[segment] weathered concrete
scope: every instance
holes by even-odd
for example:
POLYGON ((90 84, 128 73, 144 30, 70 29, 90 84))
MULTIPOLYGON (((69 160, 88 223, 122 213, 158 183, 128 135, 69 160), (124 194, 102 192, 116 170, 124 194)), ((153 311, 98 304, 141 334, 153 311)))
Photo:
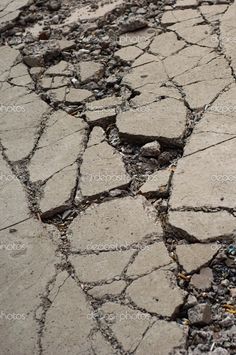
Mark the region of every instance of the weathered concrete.
POLYGON ((229 237, 235 234, 236 227, 236 219, 230 214, 226 211, 222 211, 213 213, 205 212, 197 211, 199 212, 191 211, 187 211, 183 212, 179 211, 169 211, 169 222, 171 226, 177 229, 184 234, 185 231, 190 237, 194 238, 200 242, 204 242, 212 240, 217 240, 229 237), (214 220, 214 223, 211 221, 214 220))
MULTIPOLYGON (((110 190, 115 188, 124 187, 128 185, 130 178, 126 171, 121 157, 107 142, 103 142, 96 145, 92 145, 89 141, 89 146, 86 150, 83 156, 83 161, 80 169, 81 175, 80 183, 80 187, 82 195, 90 197, 110 190)), ((92 135, 91 139, 93 139, 93 130, 91 134, 92 135)))
POLYGON ((53 242, 53 238, 57 239, 58 235, 56 228, 44 226, 35 220, 32 219, 14 226, 14 230, 10 228, 0 232, 1 244, 1 265, 2 269, 0 278, 1 290, 0 298, 1 300, 1 317, 0 321, 1 331, 0 337, 1 341, 2 353, 17 354, 21 355, 25 354, 30 355, 38 352, 38 335, 40 327, 35 315, 36 311, 43 302, 42 296, 46 294, 46 289, 48 284, 53 278, 56 273, 55 264, 60 261, 55 255, 56 246, 53 242))
POLYGON ((151 141, 155 140, 168 142, 174 144, 180 144, 183 133, 184 133, 186 121, 186 109, 184 105, 181 101, 169 98, 156 102, 150 104, 150 105, 141 107, 140 109, 135 110, 135 116, 132 110, 126 111, 117 115, 117 126, 121 135, 129 139, 137 141, 151 141))
POLYGON ((145 331, 151 323, 151 318, 149 314, 142 313, 136 310, 132 310, 131 308, 117 304, 113 303, 106 303, 102 308, 103 313, 103 317, 110 325, 112 330, 117 338, 121 343, 126 352, 127 351, 132 352, 138 345, 142 339, 143 335, 145 331))
POLYGON ((70 226, 72 248, 77 249, 88 249, 89 244, 91 250, 115 250, 118 248, 127 247, 135 243, 139 243, 147 236, 156 235, 162 236, 162 230, 159 222, 155 224, 151 216, 149 217, 143 206, 144 200, 141 198, 134 198, 129 197, 106 202, 97 206, 95 205, 87 209, 85 213, 75 219, 70 226))
POLYGON ((20 222, 28 218, 29 218, 30 211, 28 209, 27 203, 26 194, 23 187, 20 182, 15 175, 14 175, 9 167, 0 155, 0 202, 1 206, 0 221, 0 229, 2 229, 20 222))
POLYGON ((78 349, 83 353, 91 353, 92 347, 89 338, 91 330, 95 327, 95 322, 88 316, 92 313, 92 309, 86 300, 86 298, 82 291, 75 281, 70 278, 62 285, 59 293, 48 311, 46 316, 45 327, 42 339, 42 347, 45 354, 50 354, 56 350, 58 354, 64 354, 69 351, 69 353, 74 355, 78 354, 78 349))
POLYGON ((137 306, 149 312, 153 312, 163 316, 170 317, 174 315, 178 311, 179 307, 183 304, 184 300, 185 293, 177 286, 174 275, 167 267, 166 268, 162 268, 147 275, 139 278, 136 280, 128 287, 126 292, 128 297, 130 297, 137 306))
POLYGON ((86 124, 80 119, 69 115, 60 110, 58 113, 54 113, 47 122, 47 127, 40 138, 37 148, 30 162, 29 167, 31 181, 44 180, 50 177, 64 168, 74 163, 81 155, 84 149, 85 143, 86 124))
POLYGON ((170 186, 170 180, 172 172, 168 169, 164 169, 166 170, 161 170, 156 172, 149 176, 148 177, 146 182, 141 187, 139 191, 142 195, 149 196, 155 196, 157 197, 166 196, 169 190, 170 186))
POLYGON ((157 355, 161 355, 170 353, 174 348, 183 346, 185 343, 185 338, 184 329, 179 325, 174 322, 157 321, 148 331, 145 335, 142 341, 138 347, 136 353, 137 355, 141 355, 147 353, 151 354, 154 353, 157 355))
MULTIPOLYGON (((75 269, 75 270, 80 281, 85 282, 94 282, 113 279, 118 276, 120 276, 123 270, 128 263, 134 251, 125 251, 121 252, 117 251, 115 252, 108 252, 100 253, 97 255, 93 255, 71 256, 70 260, 75 269)), ((89 251, 89 244, 87 249, 89 251)))
POLYGON ((202 244, 179 245, 177 245, 176 250, 177 257, 180 264, 184 269, 186 272, 190 273, 197 270, 211 261, 211 260, 217 253, 219 249, 219 248, 216 243, 211 243, 213 244, 206 244, 202 245, 202 244))
POLYGON ((103 72, 103 65, 99 63, 91 61, 87 61, 89 62, 80 62, 78 66, 80 79, 82 83, 85 83, 91 80, 97 80, 102 76, 103 72))
POLYGON ((171 258, 170 258, 164 243, 163 242, 159 242, 151 245, 145 246, 144 249, 140 250, 133 263, 129 266, 126 274, 129 276, 134 275, 140 275, 148 273, 156 269, 171 263, 171 258))

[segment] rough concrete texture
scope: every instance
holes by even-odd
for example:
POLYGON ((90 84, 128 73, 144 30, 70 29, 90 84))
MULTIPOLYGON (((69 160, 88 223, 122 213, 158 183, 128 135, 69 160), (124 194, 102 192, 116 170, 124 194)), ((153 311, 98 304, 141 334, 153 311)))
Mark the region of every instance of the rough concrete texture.
POLYGON ((150 105, 141 107, 135 110, 135 115, 132 110, 120 113, 117 117, 117 126, 121 136, 134 141, 142 140, 143 141, 151 141, 156 139, 160 141, 166 141, 173 144, 179 144, 186 125, 186 108, 182 102, 171 98, 167 98, 158 102, 151 103, 150 105))
POLYGON ((84 250, 117 250, 128 247, 136 243, 141 243, 145 238, 155 236, 157 237, 162 235, 162 229, 159 221, 155 222, 152 215, 148 215, 148 211, 145 211, 145 200, 140 197, 136 198, 127 197, 106 202, 100 205, 96 205, 92 206, 74 220, 70 226, 72 248, 84 250))
POLYGON ((172 272, 166 268, 160 268, 160 269, 138 279, 134 281, 127 289, 127 296, 131 298, 134 303, 139 307, 146 310, 148 312, 153 312, 159 315, 169 317, 173 316, 178 310, 180 306, 184 303, 184 299, 185 293, 179 288, 175 282, 172 272), (162 287, 158 287, 159 284, 162 287))
POLYGON ((156 172, 149 176, 148 177, 146 183, 141 186, 140 191, 141 194, 147 196, 154 196, 159 197, 167 195, 169 188, 170 184, 171 172, 169 169, 165 169, 156 172))
POLYGON ((176 252, 178 259, 179 263, 187 273, 190 273, 197 270, 211 261, 213 257, 219 250, 219 248, 216 243, 211 243, 213 244, 196 244, 182 245, 178 245, 176 248, 176 252))
POLYGON ((91 144, 91 141, 94 140, 94 131, 92 131, 88 146, 83 156, 83 161, 80 170, 81 174, 81 178, 80 187, 82 195, 90 197, 112 189, 121 187, 125 186, 130 182, 130 178, 126 171, 120 155, 107 142, 103 142, 95 144, 91 144))
POLYGON ((206 1, 199 0, 85 1, 49 0, 1 0, 0 9, 0 283, 0 328, 1 354, 6 355, 146 355, 204 355, 209 354, 234 355, 236 350, 235 331, 236 208, 235 203, 236 151, 236 3, 230 0, 206 1))
POLYGON ((41 307, 43 311, 46 307, 43 296, 46 296, 48 283, 52 282, 57 272, 55 265, 60 259, 55 256, 55 252, 57 247, 53 240, 58 238, 58 233, 55 227, 46 227, 33 218, 15 225, 14 229, 8 228, 0 232, 1 242, 1 268, 2 270, 0 278, 1 290, 1 332, 2 354, 32 354, 37 352, 39 338, 40 324, 40 320, 35 317, 36 312, 41 307))

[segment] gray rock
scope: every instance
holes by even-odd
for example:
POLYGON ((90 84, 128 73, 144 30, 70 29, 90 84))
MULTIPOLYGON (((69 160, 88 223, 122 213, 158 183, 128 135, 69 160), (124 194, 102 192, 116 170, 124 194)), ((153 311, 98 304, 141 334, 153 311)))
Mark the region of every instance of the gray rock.
POLYGON ((146 20, 143 16, 139 15, 137 16, 130 16, 127 20, 123 20, 120 25, 120 26, 122 33, 130 32, 147 27, 148 25, 148 24, 146 20))
POLYGON ((145 157, 158 157, 161 151, 161 147, 158 141, 155 141, 148 143, 141 147, 140 154, 145 157))
POLYGON ((209 268, 202 268, 199 274, 194 274, 191 279, 191 285, 192 285, 198 289, 204 290, 210 288, 213 281, 213 274, 211 269, 209 268))
POLYGON ((61 0, 50 0, 48 5, 48 9, 52 11, 58 11, 61 7, 61 0))
POLYGON ((212 318, 212 313, 211 308, 208 304, 204 303, 205 304, 199 304, 188 310, 188 317, 191 324, 198 324, 200 325, 211 324, 213 319, 212 318))

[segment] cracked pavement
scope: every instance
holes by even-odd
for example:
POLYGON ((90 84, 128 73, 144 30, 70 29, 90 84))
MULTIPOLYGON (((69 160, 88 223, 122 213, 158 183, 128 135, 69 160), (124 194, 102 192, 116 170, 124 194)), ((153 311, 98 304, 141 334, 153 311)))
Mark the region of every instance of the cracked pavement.
POLYGON ((236 3, 229 1, 178 0, 161 2, 145 0, 138 5, 134 1, 116 0, 106 3, 84 1, 79 6, 76 1, 54 0, 47 1, 3 0, 0 6, 0 214, 1 292, 0 327, 1 355, 43 355, 60 354, 81 355, 144 354, 167 355, 230 355, 236 352, 236 276, 236 214, 235 193, 236 171, 236 3))

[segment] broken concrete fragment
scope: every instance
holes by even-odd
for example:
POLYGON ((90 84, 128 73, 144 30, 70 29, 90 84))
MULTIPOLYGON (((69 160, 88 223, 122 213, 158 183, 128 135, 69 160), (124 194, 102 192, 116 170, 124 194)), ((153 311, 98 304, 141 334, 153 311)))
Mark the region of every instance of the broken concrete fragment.
POLYGON ((232 82, 232 77, 231 72, 229 66, 227 62, 224 58, 218 58, 213 60, 208 63, 192 68, 192 70, 175 77, 175 81, 180 85, 183 86, 183 89, 186 94, 186 99, 191 107, 192 109, 200 108, 212 102, 213 99, 217 97, 218 94, 232 82))
POLYGON ((230 138, 234 138, 236 133, 235 110, 234 108, 236 104, 235 98, 236 96, 236 88, 234 83, 229 88, 219 95, 217 99, 212 104, 205 107, 204 113, 202 118, 195 127, 192 135, 186 146, 184 153, 185 156, 192 154, 198 151, 206 149, 224 142, 230 138))
MULTIPOLYGON (((28 355, 33 354, 38 347, 38 323, 35 318, 35 312, 42 303, 42 298, 49 283, 53 278, 56 272, 56 265, 60 260, 54 255, 57 247, 52 240, 60 237, 57 229, 52 226, 47 226, 33 219, 15 225, 15 226, 0 232, 1 248, 1 266, 2 268, 0 276, 1 296, 1 328, 2 328, 0 336, 1 344, 1 352, 4 354, 24 354, 28 355), (13 337, 16 340, 12 341, 13 337)), ((16 196, 17 200, 16 204, 19 210, 18 215, 24 206, 16 196)), ((15 210, 10 206, 11 214, 15 210)), ((11 194, 16 194, 12 190, 11 194)))
POLYGON ((137 280, 133 281, 131 285, 127 288, 126 293, 138 307, 144 309, 148 312, 153 312, 159 315, 169 317, 173 316, 177 312, 179 308, 184 302, 185 293, 177 286, 174 276, 170 270, 170 265, 169 268, 162 268, 147 275, 139 278, 137 280))
POLYGON ((149 142, 155 140, 165 143, 177 144, 177 145, 181 144, 183 133, 185 129, 186 119, 186 109, 183 102, 171 98, 167 98, 158 102, 155 102, 143 107, 139 110, 135 111, 135 116, 131 110, 127 111, 118 114, 117 119, 117 125, 120 135, 126 139, 139 142, 149 142))
POLYGON ((62 60, 57 64, 47 69, 44 74, 50 76, 68 76, 72 75, 72 70, 69 69, 70 65, 71 64, 67 62, 62 60))
POLYGON ((176 9, 181 8, 192 8, 197 6, 198 4, 198 0, 177 0, 176 5, 175 3, 175 7, 176 9))
POLYGON ((172 259, 170 259, 169 255, 164 243, 163 242, 160 242, 149 245, 144 246, 144 248, 140 250, 133 263, 129 265, 126 274, 129 276, 141 275, 152 271, 157 268, 159 268, 166 265, 171 263, 172 259))
POLYGON ((87 111, 85 112, 86 118, 88 122, 94 125, 106 125, 115 121, 116 114, 116 110, 113 108, 109 108, 107 109, 103 109, 95 111, 87 111))
POLYGON ((177 9, 175 10, 169 11, 165 11, 162 17, 161 21, 163 25, 171 25, 178 22, 185 22, 188 20, 195 19, 199 19, 200 17, 200 16, 199 12, 195 9, 186 9, 182 10, 177 9))
MULTIPOLYGON (((125 251, 119 252, 120 251, 110 252, 101 252, 97 255, 74 255, 70 257, 70 261, 74 267, 78 277, 81 282, 96 282, 113 279, 121 275, 124 269, 128 263, 133 253, 133 250, 129 251, 125 251)), ((89 243, 86 250, 89 251, 89 243)))
POLYGON ((199 8, 201 12, 206 19, 211 22, 214 22, 220 19, 221 20, 222 20, 222 16, 225 11, 226 11, 228 6, 225 4, 221 4, 212 6, 210 5, 204 4, 199 8))
POLYGON ((124 76, 123 81, 124 84, 132 88, 132 89, 136 89, 146 84, 150 84, 151 83, 155 84, 160 83, 160 84, 166 82, 168 79, 167 75, 164 68, 163 64, 161 61, 157 62, 150 63, 133 68, 128 74, 124 76))
POLYGON ((181 96, 178 90, 172 87, 162 87, 157 84, 148 84, 141 87, 137 90, 140 94, 131 99, 130 102, 134 107, 138 107, 146 105, 152 103, 156 101, 160 101, 161 99, 169 97, 170 98, 181 99, 181 96))
POLYGON ((156 31, 154 28, 148 28, 146 29, 137 30, 133 32, 128 32, 124 34, 122 34, 119 38, 119 45, 122 47, 130 46, 132 45, 136 45, 142 49, 141 47, 144 46, 144 47, 150 43, 151 38, 155 37, 156 31))
POLYGON ((87 148, 98 144, 104 142, 106 138, 105 132, 101 127, 95 126, 92 131, 90 135, 89 140, 87 146, 87 148))
POLYGON ((220 144, 211 146, 207 149, 197 152, 192 155, 187 156, 179 160, 172 182, 172 194, 170 200, 170 207, 174 209, 185 206, 186 207, 201 207, 206 206, 209 208, 217 208, 221 207, 226 208, 235 208, 235 200, 232 191, 232 183, 236 174, 236 158, 234 152, 236 145, 235 139, 229 139, 220 144), (227 159, 227 164, 222 163, 227 159))
POLYGON ((27 86, 29 87, 32 82, 32 80, 28 72, 27 68, 24 64, 20 63, 12 67, 11 68, 8 78, 8 79, 11 83, 12 84, 19 86, 27 86))
POLYGON ((139 355, 148 354, 162 355, 166 354, 170 354, 176 348, 180 347, 184 347, 186 341, 186 337, 185 332, 183 327, 178 324, 174 322, 169 322, 162 320, 158 320, 152 326, 145 334, 136 351, 135 354, 139 355))
POLYGON ((126 171, 120 155, 117 151, 106 142, 102 142, 95 146, 90 144, 90 142, 83 156, 83 161, 81 165, 80 171, 81 175, 80 182, 81 195, 91 197, 110 190, 112 189, 126 186, 130 181, 130 177, 126 171))
POLYGON ((99 355, 99 354, 104 355, 115 355, 117 354, 116 350, 113 349, 111 345, 107 340, 102 334, 99 330, 95 334, 94 329, 92 334, 90 334, 91 348, 91 350, 94 354, 94 352, 99 355))
POLYGON ((129 308, 129 307, 109 302, 102 306, 101 310, 102 312, 101 318, 107 323, 112 330, 115 336, 122 345, 123 349, 127 352, 132 353, 141 341, 142 341, 143 335, 147 329, 151 324, 151 316, 148 314, 129 308))
POLYGON ((148 143, 141 147, 140 154, 145 157, 158 157, 161 151, 161 147, 158 141, 154 141, 149 143, 148 143))
POLYGON ((68 278, 70 277, 66 269, 62 271, 58 273, 60 274, 57 274, 55 282, 51 283, 49 286, 49 293, 48 298, 51 302, 55 302, 54 301, 58 294, 60 290, 60 289, 68 278))
POLYGON ((88 291, 88 294, 95 298, 101 298, 105 296, 106 295, 110 295, 115 296, 120 294, 124 289, 126 285, 127 284, 123 281, 122 280, 118 281, 114 281, 111 283, 93 287, 93 288, 88 291))
POLYGON ((206 64, 209 60, 217 57, 212 49, 198 46, 197 45, 193 45, 185 48, 181 50, 181 51, 166 58, 163 61, 165 69, 167 72, 169 77, 172 78, 182 74, 190 73, 193 68, 197 68, 199 64, 206 64))
POLYGON ((3 84, 0 89, 0 134, 1 142, 5 149, 5 153, 10 161, 15 161, 20 160, 29 155, 34 146, 38 132, 38 128, 43 118, 44 114, 46 115, 49 110, 49 106, 34 93, 30 93, 28 89, 23 87, 15 87, 8 84, 3 84))
MULTIPOLYGON (((70 115, 59 109, 57 112, 53 113, 48 120, 44 131, 39 140, 37 149, 29 164, 29 170, 32 181, 43 180, 47 179, 57 172, 74 163, 79 156, 83 152, 85 141, 85 130, 87 126, 86 123, 79 118, 70 115)), ((53 194, 54 189, 50 192, 46 187, 48 198, 50 194, 50 201, 46 201, 42 202, 43 211, 48 207, 53 205, 53 198, 58 199, 62 199, 70 194, 71 190, 61 190, 62 195, 60 197, 53 194)), ((70 173, 68 176, 68 183, 70 180, 70 187, 74 186, 73 182, 75 170, 73 173, 69 168, 70 173)), ((49 181, 48 186, 52 187, 53 181, 58 181, 58 176, 49 181)), ((66 174, 60 173, 61 178, 66 179, 66 174)))
POLYGON ((0 155, 0 172, 1 170, 0 179, 0 203, 1 207, 0 220, 0 230, 20 222, 28 218, 30 212, 27 205, 27 201, 25 192, 23 187, 17 177, 13 173, 7 164, 0 155), (19 209, 19 205, 21 206, 19 209))
POLYGON ((88 82, 89 81, 93 80, 97 81, 101 76, 103 73, 103 65, 100 63, 99 63, 92 61, 88 61, 86 62, 80 62, 78 66, 80 79, 83 84, 88 82))
POLYGON ((121 59, 121 60, 126 61, 133 61, 143 53, 144 52, 140 49, 134 46, 127 46, 129 47, 125 47, 121 49, 120 49, 113 54, 121 59))
POLYGON ((61 88, 54 89, 49 91, 48 93, 50 97, 55 103, 59 103, 64 102, 66 94, 66 89, 65 87, 61 87, 61 88))
POLYGON ((72 249, 87 249, 90 244, 93 251, 100 250, 121 250, 121 248, 127 248, 133 244, 141 242, 145 237, 152 236, 162 236, 162 230, 160 222, 154 222, 151 216, 149 217, 145 211, 143 203, 145 203, 142 197, 134 198, 128 197, 105 202, 99 205, 95 205, 87 209, 85 213, 75 218, 70 226, 71 238, 71 243, 72 249))
POLYGON ((69 104, 77 104, 81 103, 85 101, 93 96, 93 94, 91 91, 84 89, 77 89, 71 88, 68 94, 66 94, 65 102, 69 104))
POLYGON ((160 59, 156 56, 145 52, 144 54, 143 54, 135 60, 132 64, 132 66, 133 68, 139 66, 149 63, 154 62, 159 62, 160 59))
POLYGON ((150 49, 151 53, 157 54, 163 56, 161 57, 165 57, 169 56, 182 49, 186 44, 184 41, 178 39, 175 33, 173 32, 166 32, 168 33, 163 33, 158 36, 155 37, 150 46, 150 49))
POLYGON ((0 6, 0 31, 2 32, 14 26, 14 21, 17 19, 21 12, 20 10, 30 4, 30 0, 12 0, 14 1, 8 0, 2 0, 0 6))
POLYGON ((71 135, 76 132, 83 131, 87 128, 87 125, 82 119, 68 114, 65 111, 59 110, 52 114, 48 120, 47 119, 46 126, 44 132, 40 138, 38 145, 38 148, 41 148, 49 146, 58 142, 62 139, 66 137, 71 135))
POLYGON ((95 324, 91 316, 93 311, 86 300, 85 295, 75 281, 70 278, 65 281, 53 303, 46 314, 45 326, 42 339, 42 348, 44 353, 48 355, 53 353, 57 349, 59 354, 64 354, 68 352, 72 355, 78 354, 78 347, 82 353, 92 353, 92 346, 89 339, 89 335, 95 324))
MULTIPOLYGON (((51 89, 56 89, 67 86, 70 84, 70 79, 64 76, 53 76, 55 77, 44 76, 40 81, 40 86, 44 89, 46 90, 51 89)), ((65 95, 64 94, 64 89, 62 99, 63 100, 65 95)))
POLYGON ((191 279, 191 285, 198 289, 203 290, 209 289, 211 287, 213 280, 213 273, 211 269, 209 268, 202 268, 199 274, 194 274, 191 279))
POLYGON ((236 36, 235 21, 235 17, 236 3, 234 2, 228 9, 225 13, 221 18, 220 25, 220 30, 221 36, 220 38, 227 57, 230 59, 231 65, 235 74, 236 68, 236 51, 235 40, 236 36))
POLYGON ((160 170, 152 174, 147 177, 147 181, 142 185, 139 191, 142 195, 144 195, 148 197, 154 196, 159 197, 166 196, 168 193, 170 185, 170 180, 172 173, 170 170, 166 169, 164 170, 160 170))
POLYGON ((62 39, 63 40, 59 40, 58 43, 59 46, 62 52, 66 50, 69 50, 75 47, 75 42, 74 40, 70 40, 62 39))
POLYGON ((191 273, 198 270, 198 269, 207 264, 208 264, 217 253, 219 249, 218 245, 216 243, 206 244, 197 244, 199 243, 194 244, 176 245, 176 252, 178 259, 179 263, 184 269, 187 273, 191 273))
POLYGON ((199 304, 189 309, 188 313, 188 317, 191 324, 205 325, 208 324, 212 323, 212 313, 211 309, 209 305, 205 303, 201 304, 199 304))
POLYGON ((120 97, 114 96, 110 96, 103 99, 98 100, 90 102, 86 104, 86 109, 92 111, 100 110, 99 111, 105 110, 106 113, 106 109, 111 109, 121 105, 122 103, 122 98, 120 97))
POLYGON ((219 238, 223 238, 232 237, 236 228, 236 222, 235 218, 231 214, 226 211, 213 212, 189 211, 169 211, 169 223, 172 228, 177 229, 184 235, 186 233, 191 237, 198 241, 203 242, 214 240, 219 240, 219 238))
POLYGON ((73 164, 73 165, 66 168, 51 177, 45 184, 43 191, 43 196, 40 201, 40 210, 44 216, 57 213, 62 211, 66 209, 69 205, 70 199, 71 199, 73 190, 75 190, 76 186, 76 181, 78 172, 78 168, 77 164, 73 164))

